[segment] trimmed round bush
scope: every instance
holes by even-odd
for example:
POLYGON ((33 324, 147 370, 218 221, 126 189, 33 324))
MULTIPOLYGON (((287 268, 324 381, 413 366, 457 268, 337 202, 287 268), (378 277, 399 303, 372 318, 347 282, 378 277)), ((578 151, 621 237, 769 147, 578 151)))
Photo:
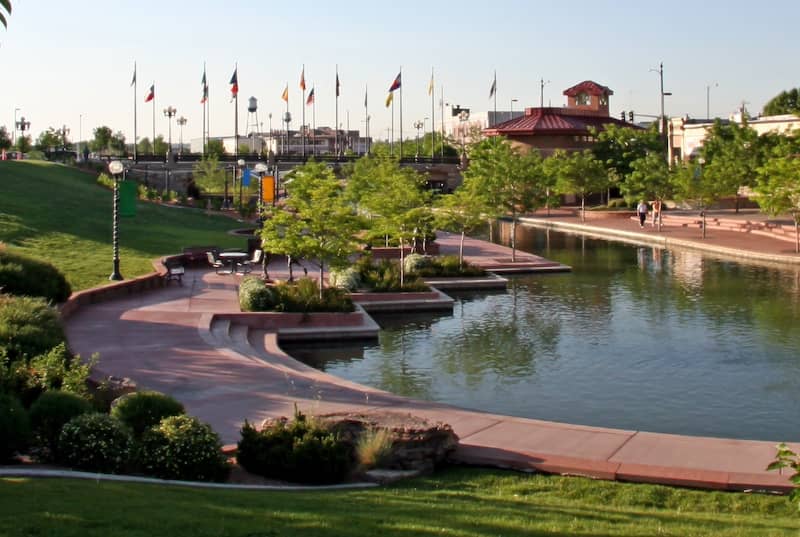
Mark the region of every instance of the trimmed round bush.
POLYGON ((273 311, 280 300, 279 294, 262 280, 255 277, 247 277, 242 280, 239 287, 239 293, 240 309, 243 311, 273 311))
POLYGON ((230 473, 230 466, 221 450, 222 445, 219 436, 206 424, 193 417, 181 415, 165 418, 156 426, 145 432, 138 450, 137 457, 138 466, 146 474, 165 479, 208 481, 224 481, 230 473))
POLYGON ((329 284, 333 287, 350 291, 354 291, 361 287, 362 282, 361 281, 360 272, 358 268, 352 266, 347 268, 333 269, 329 272, 329 284))
POLYGON ((423 255, 415 253, 412 253, 404 258, 404 269, 406 273, 413 273, 425 268, 431 267, 434 262, 434 258, 431 256, 423 255))
POLYGON ((21 296, 0 295, 0 351, 5 351, 9 363, 21 358, 28 359, 46 353, 66 340, 57 310, 49 305, 44 299, 21 296))
POLYGON ((129 463, 132 440, 129 430, 117 419, 109 415, 97 413, 81 414, 68 422, 62 427, 58 443, 59 447, 59 457, 58 461, 71 467, 89 471, 108 473, 116 473, 127 467, 129 463))
POLYGON ((111 415, 129 427, 135 438, 140 438, 146 430, 157 425, 165 418, 185 414, 185 410, 182 404, 170 396, 154 391, 141 391, 123 395, 112 403, 111 415))
POLYGON ((38 451, 39 458, 48 461, 54 461, 58 459, 58 443, 62 427, 73 418, 80 415, 89 413, 93 411, 92 405, 85 399, 73 393, 56 390, 45 392, 30 406, 29 415, 33 437, 33 442, 38 451))
POLYGON ((0 248, 0 287, 6 293, 14 295, 23 295, 41 297, 56 303, 64 302, 71 295, 71 288, 64 275, 50 263, 15 253, 11 253, 8 249, 0 248))
POLYGON ((277 420, 265 426, 259 431, 246 422, 241 431, 241 438, 238 444, 237 457, 239 464, 249 472, 266 477, 301 483, 323 484, 340 482, 348 476, 354 467, 354 461, 351 448, 333 432, 298 413, 293 421, 277 420))
POLYGON ((24 408, 18 399, 10 394, 0 393, 0 462, 8 461, 17 452, 22 451, 26 448, 30 434, 30 430, 28 416, 24 408))

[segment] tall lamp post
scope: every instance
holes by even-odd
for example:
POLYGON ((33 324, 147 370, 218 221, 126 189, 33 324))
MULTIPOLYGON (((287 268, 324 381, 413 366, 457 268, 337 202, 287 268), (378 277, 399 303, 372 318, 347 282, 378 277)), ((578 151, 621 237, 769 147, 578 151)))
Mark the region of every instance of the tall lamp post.
POLYGON ((25 134, 25 131, 30 129, 30 125, 31 125, 30 121, 26 121, 24 116, 22 116, 19 121, 15 123, 15 128, 20 131, 20 139, 24 138, 25 134))
POLYGON ((261 161, 254 166, 254 170, 259 178, 259 185, 257 201, 258 221, 261 222, 263 205, 263 178, 268 170, 268 166, 261 161))
POLYGON ((168 145, 167 156, 171 153, 172 149, 171 136, 171 124, 172 118, 176 115, 177 111, 174 107, 169 106, 163 110, 164 116, 168 118, 168 145))
POLYGON ((183 145, 183 137, 182 139, 183 127, 187 124, 187 120, 184 116, 180 116, 176 121, 179 126, 180 126, 179 145, 179 154, 182 155, 183 145))
POLYGON ((466 134, 466 128, 465 124, 469 119, 470 114, 468 110, 463 110, 459 112, 458 116, 460 123, 462 139, 462 154, 465 153, 465 148, 466 142, 465 144, 466 134))
POLYGON ((239 179, 239 210, 241 211, 243 210, 242 203, 242 194, 244 169, 246 165, 245 159, 238 159, 237 164, 242 174, 239 179))
POLYGON ((418 120, 414 122, 412 126, 416 129, 417 132, 416 137, 416 151, 415 158, 418 159, 419 157, 420 144, 419 143, 419 137, 420 129, 422 129, 424 125, 423 121, 418 120))
POLYGON ((17 116, 17 112, 21 111, 21 109, 19 108, 15 108, 14 115, 14 128, 12 138, 12 146, 16 147, 16 141, 17 121, 18 123, 17 116))
POLYGON ((119 174, 124 174, 125 170, 124 166, 120 160, 114 160, 109 163, 108 168, 114 179, 113 202, 113 233, 112 237, 113 253, 113 270, 108 280, 117 281, 124 279, 120 272, 119 247, 119 188, 118 184, 119 174))

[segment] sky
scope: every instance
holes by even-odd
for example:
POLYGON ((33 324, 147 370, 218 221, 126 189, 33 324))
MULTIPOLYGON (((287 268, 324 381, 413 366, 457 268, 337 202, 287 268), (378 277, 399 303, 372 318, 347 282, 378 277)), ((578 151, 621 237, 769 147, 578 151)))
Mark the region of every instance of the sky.
MULTIPOLYGON (((562 91, 588 78, 612 89, 611 114, 617 118, 622 110, 657 116, 660 107, 659 64, 663 64, 666 115, 704 117, 709 96, 711 116, 726 117, 744 103, 753 114, 780 91, 800 86, 797 23, 800 18, 800 1, 770 0, 760 3, 731 0, 683 1, 486 0, 389 2, 352 0, 257 1, 111 0, 14 0, 7 30, 0 28, 0 124, 11 130, 16 115, 30 121, 33 138, 49 127, 69 127, 71 140, 91 138, 91 130, 103 124, 134 138, 134 88, 130 85, 136 61, 138 137, 153 137, 153 105, 143 100, 151 84, 155 85, 155 132, 167 136, 168 122, 162 110, 169 105, 188 120, 183 130, 184 142, 202 135, 201 79, 205 62, 209 84, 211 136, 233 135, 235 113, 228 82, 238 64, 240 136, 248 130, 247 98, 258 98, 258 123, 277 129, 286 108, 280 96, 288 83, 292 128, 298 128, 305 107, 307 124, 312 123, 312 106, 304 107, 299 82, 303 65, 308 91, 315 86, 317 127, 334 125, 336 68, 340 78, 339 122, 345 127, 364 130, 366 90, 372 136, 385 139, 392 112, 383 105, 390 85, 402 68, 404 138, 414 136, 413 123, 431 117, 431 100, 427 91, 432 69, 435 83, 435 122, 441 123, 439 100, 480 113, 495 109, 488 95, 496 71, 498 110, 519 109, 540 105, 540 81, 544 80, 544 104, 560 107, 567 103, 562 91)), ((399 94, 395 95, 395 138, 399 132, 399 94)), ((172 123, 173 142, 179 141, 179 127, 172 123)))

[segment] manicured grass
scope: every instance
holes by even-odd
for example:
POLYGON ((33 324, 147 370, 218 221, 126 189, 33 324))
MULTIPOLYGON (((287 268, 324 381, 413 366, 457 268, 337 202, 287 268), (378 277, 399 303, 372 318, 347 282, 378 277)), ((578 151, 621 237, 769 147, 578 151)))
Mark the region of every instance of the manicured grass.
POLYGON ((695 491, 657 486, 623 484, 575 478, 523 475, 500 471, 452 469, 436 475, 385 488, 349 491, 287 492, 235 491, 193 489, 72 480, 0 479, 0 534, 11 536, 46 535, 73 536, 250 536, 381 537, 421 535, 584 536, 759 536, 798 535, 800 518, 786 497, 695 491))
MULTIPOLYGON (((112 268, 112 193, 96 184, 94 175, 61 165, 34 161, 0 161, 0 240, 23 253, 51 262, 65 274, 74 291, 106 283, 112 268)), ((152 203, 138 202, 136 218, 120 218, 120 249, 121 273, 127 278, 152 272, 151 260, 166 254, 179 253, 185 245, 216 245, 222 247, 244 247, 247 239, 228 235, 227 231, 244 225, 229 218, 206 215, 203 210, 161 206, 152 203)))

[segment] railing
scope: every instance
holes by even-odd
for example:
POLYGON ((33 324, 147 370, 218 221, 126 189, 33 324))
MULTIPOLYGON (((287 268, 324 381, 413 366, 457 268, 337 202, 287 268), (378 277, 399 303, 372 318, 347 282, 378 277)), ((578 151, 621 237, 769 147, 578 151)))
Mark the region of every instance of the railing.
MULTIPOLYGON (((319 162, 336 163, 342 163, 353 162, 359 159, 364 155, 319 155, 277 154, 271 157, 275 163, 303 163, 312 159, 319 162)), ((406 165, 430 165, 439 164, 458 165, 461 161, 460 157, 421 157, 404 157, 400 159, 400 163, 406 165)), ((239 158, 249 162, 257 161, 266 162, 265 158, 257 154, 239 155, 224 154, 218 157, 219 161, 235 163, 239 158)), ((167 163, 167 158, 159 155, 139 155, 135 158, 137 163, 167 163)), ((202 159, 203 155, 195 153, 174 154, 175 163, 188 162, 196 162, 202 159)))

